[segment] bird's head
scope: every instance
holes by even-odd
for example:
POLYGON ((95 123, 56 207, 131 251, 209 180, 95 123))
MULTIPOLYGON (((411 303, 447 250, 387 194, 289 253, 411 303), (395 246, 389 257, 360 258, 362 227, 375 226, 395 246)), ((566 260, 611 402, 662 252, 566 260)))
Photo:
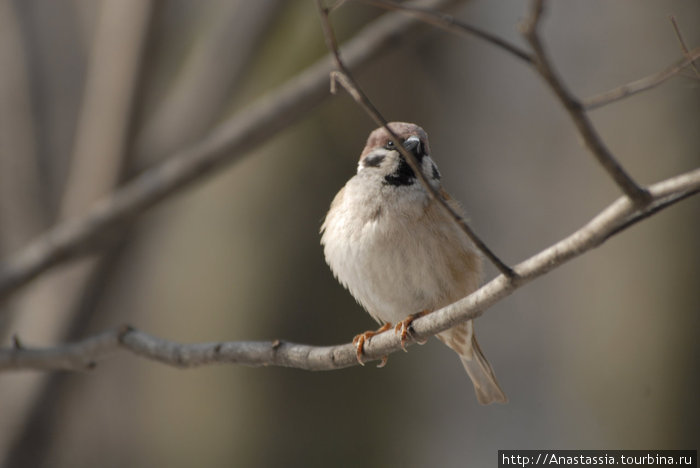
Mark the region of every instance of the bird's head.
MULTIPOLYGON (((365 147, 358 163, 358 174, 382 178, 382 184, 400 187, 420 184, 413 170, 400 152, 384 127, 380 127, 373 131, 369 136, 365 147)), ((439 186, 440 174, 430 155, 430 149, 426 132, 419 126, 411 123, 399 122, 392 122, 387 125, 397 136, 405 149, 412 153, 416 158, 426 179, 434 186, 439 186)))

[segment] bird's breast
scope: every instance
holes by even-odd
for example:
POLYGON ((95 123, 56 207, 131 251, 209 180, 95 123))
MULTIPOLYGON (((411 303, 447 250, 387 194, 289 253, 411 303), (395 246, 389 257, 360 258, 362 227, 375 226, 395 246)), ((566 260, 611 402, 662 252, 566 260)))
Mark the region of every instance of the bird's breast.
POLYGON ((379 196, 366 198, 359 202, 353 199, 353 193, 345 193, 343 201, 326 221, 322 240, 327 261, 336 276, 367 311, 378 320, 396 322, 413 313, 439 308, 469 293, 475 286, 472 276, 478 281, 478 266, 475 262, 473 249, 458 236, 463 236, 448 219, 448 225, 433 218, 427 199, 417 194, 411 202, 406 203, 410 198, 403 194, 400 203, 393 203, 386 197, 379 196))

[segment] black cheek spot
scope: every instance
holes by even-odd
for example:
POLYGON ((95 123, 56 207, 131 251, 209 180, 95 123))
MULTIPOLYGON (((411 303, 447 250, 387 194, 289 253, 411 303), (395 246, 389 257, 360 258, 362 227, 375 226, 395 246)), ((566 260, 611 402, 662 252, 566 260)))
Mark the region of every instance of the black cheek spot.
POLYGON ((432 164, 432 173, 433 179, 438 180, 442 179, 441 178, 441 176, 435 164, 432 164))
POLYGON ((381 163, 385 158, 385 156, 383 155, 373 155, 365 158, 362 163, 364 167, 379 167, 381 163))

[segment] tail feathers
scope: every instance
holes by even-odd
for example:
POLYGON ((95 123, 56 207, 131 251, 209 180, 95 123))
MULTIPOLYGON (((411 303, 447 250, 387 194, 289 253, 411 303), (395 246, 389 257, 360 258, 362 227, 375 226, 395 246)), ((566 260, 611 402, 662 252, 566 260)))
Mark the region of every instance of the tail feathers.
POLYGON ((483 353, 474 334, 472 337, 472 351, 471 356, 459 356, 465 368, 473 383, 479 403, 486 405, 494 402, 505 403, 508 401, 503 391, 497 381, 492 368, 483 353))
POLYGON ((507 398, 498 383, 493 370, 480 347, 473 331, 473 323, 470 321, 439 334, 438 338, 453 350, 458 353, 465 369, 472 381, 478 401, 484 405, 496 402, 501 403, 507 403, 507 398))

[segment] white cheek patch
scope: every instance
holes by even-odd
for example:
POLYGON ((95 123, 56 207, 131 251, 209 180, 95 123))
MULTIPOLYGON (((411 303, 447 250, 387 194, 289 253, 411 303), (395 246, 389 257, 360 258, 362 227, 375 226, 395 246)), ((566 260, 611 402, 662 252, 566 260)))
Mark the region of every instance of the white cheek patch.
POLYGON ((380 168, 386 157, 386 153, 382 151, 375 151, 370 153, 359 161, 357 171, 358 173, 363 170, 369 168, 380 168))

